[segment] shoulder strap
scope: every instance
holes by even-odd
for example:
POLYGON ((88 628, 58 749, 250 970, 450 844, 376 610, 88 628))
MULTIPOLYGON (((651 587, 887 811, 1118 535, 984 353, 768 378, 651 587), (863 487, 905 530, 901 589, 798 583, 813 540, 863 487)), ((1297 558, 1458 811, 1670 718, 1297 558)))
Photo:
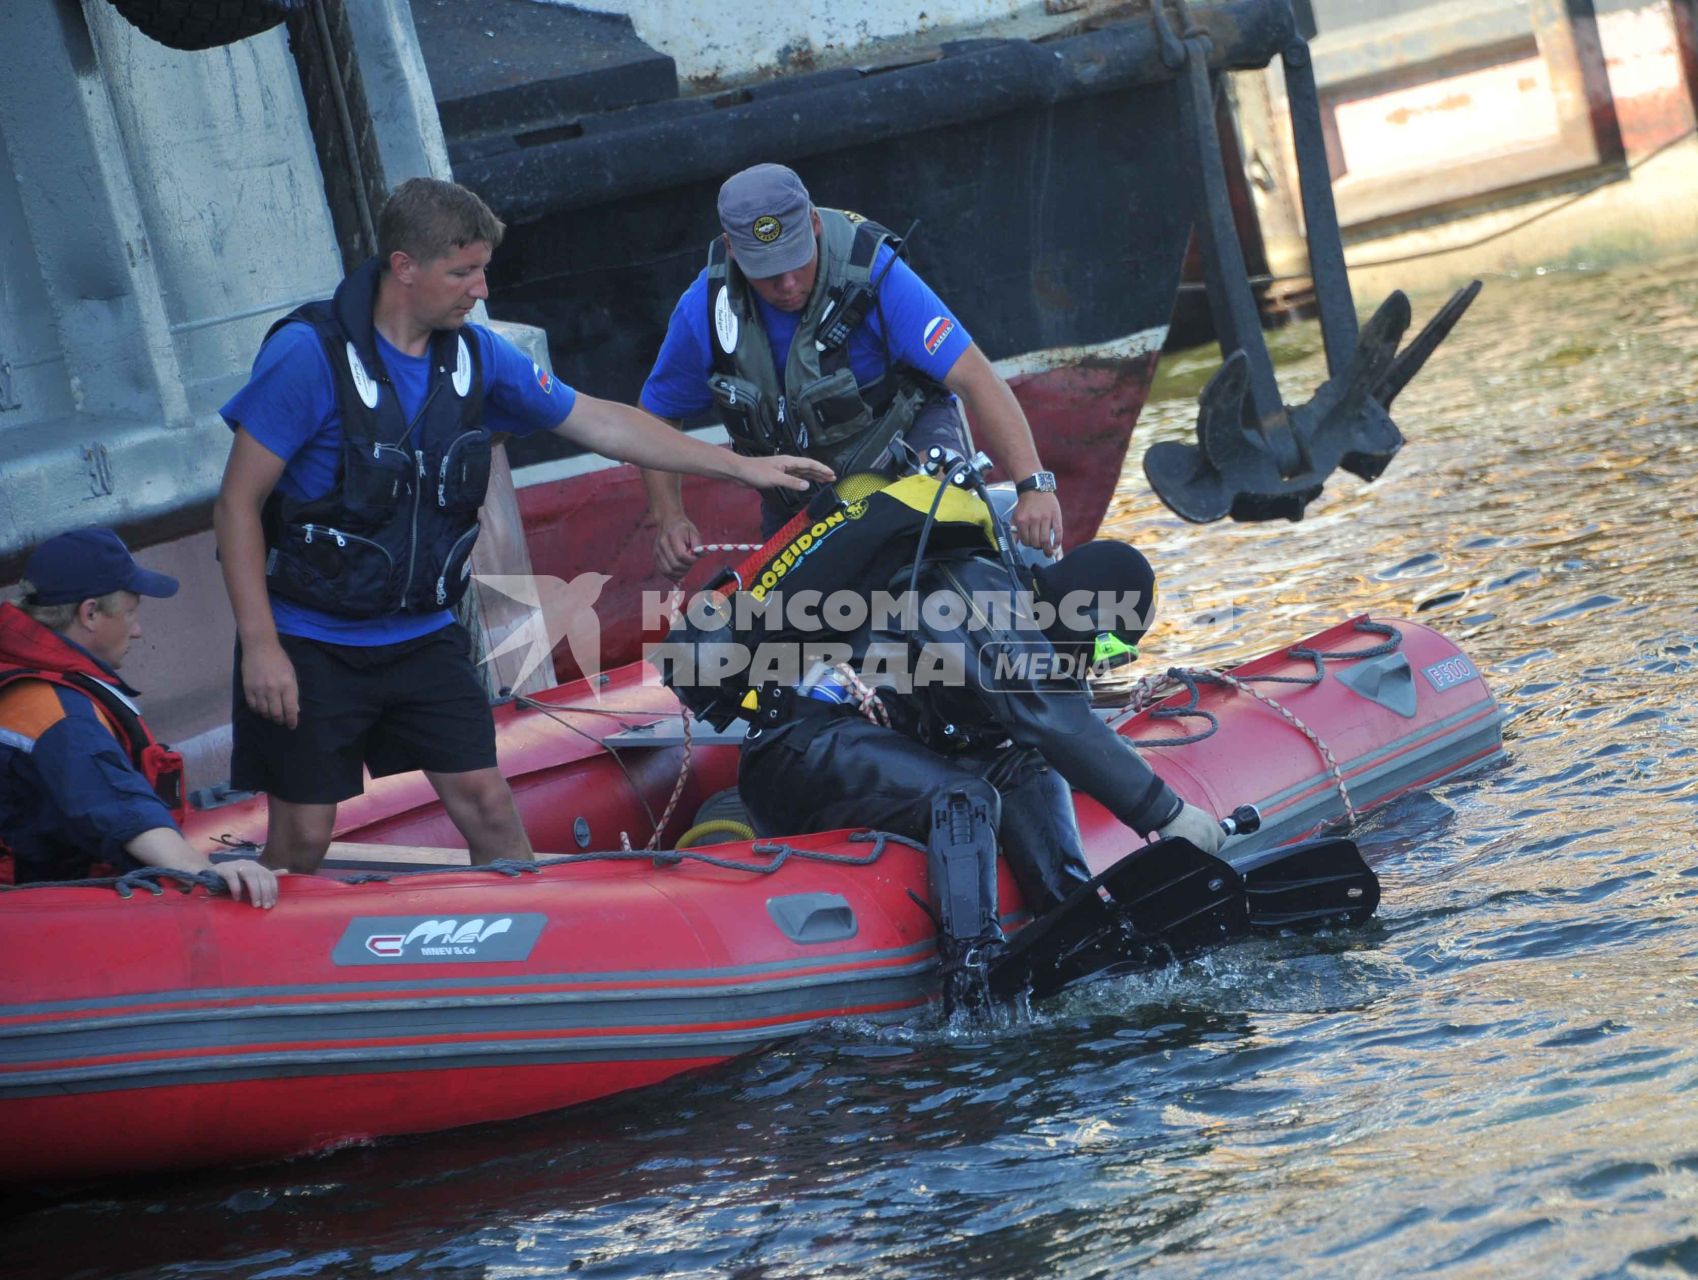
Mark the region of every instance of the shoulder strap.
POLYGON ((180 824, 186 819, 188 808, 184 766, 181 755, 157 742, 139 715, 122 697, 99 680, 77 672, 64 673, 30 668, 15 668, 0 672, 0 690, 13 683, 34 680, 73 690, 89 698, 99 716, 126 751, 132 763, 180 824))
POLYGON ((30 668, 14 668, 0 672, 0 688, 32 680, 75 691, 89 698, 103 721, 139 767, 142 752, 152 743, 152 738, 136 714, 111 690, 100 682, 85 675, 30 668))
POLYGON ((706 332, 712 359, 712 373, 732 375, 737 371, 734 353, 725 351, 719 336, 721 297, 725 298, 723 307, 735 317, 735 304, 731 301, 728 290, 730 282, 728 253, 723 238, 716 236, 710 243, 708 257, 705 294, 706 320, 706 332))
MULTIPOLYGON (((458 336, 464 342, 470 364, 470 387, 462 399, 461 423, 463 428, 468 430, 481 426, 483 417, 483 404, 485 383, 481 345, 476 333, 467 327, 460 330, 458 336)), ((454 353, 457 361, 458 350, 454 353)))

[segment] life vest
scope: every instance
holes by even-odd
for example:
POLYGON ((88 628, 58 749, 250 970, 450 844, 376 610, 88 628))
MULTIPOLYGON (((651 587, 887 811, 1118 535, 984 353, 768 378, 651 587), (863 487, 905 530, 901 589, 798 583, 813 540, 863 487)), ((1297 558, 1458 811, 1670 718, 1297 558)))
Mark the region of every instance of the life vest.
POLYGON ((460 331, 437 331, 430 341, 430 378, 424 406, 409 424, 377 350, 372 313, 380 274, 375 257, 348 275, 332 299, 305 304, 272 328, 294 321, 309 324, 319 336, 334 375, 343 440, 336 482, 324 497, 301 501, 274 490, 263 510, 268 588, 273 594, 336 615, 359 618, 451 608, 465 592, 491 465, 491 438, 482 425, 484 382, 476 340, 460 331))
MULTIPOLYGON (((856 214, 821 208, 817 277, 801 314, 782 376, 775 368, 770 344, 748 283, 717 237, 710 247, 707 274, 708 323, 713 361, 709 384, 735 451, 752 457, 795 452, 813 457, 843 474, 872 467, 891 437, 909 427, 928 400, 949 394, 938 383, 913 370, 886 363, 886 373, 865 387, 859 386, 848 359, 849 336, 877 301, 871 289, 873 263, 882 244, 900 254, 902 243, 889 230, 856 214)), ((793 509, 801 499, 787 490, 773 494, 793 509)))
POLYGON ((156 741, 144 720, 124 696, 104 682, 82 672, 15 667, 0 671, 0 692, 13 683, 35 680, 74 690, 93 701, 104 722, 125 749, 132 762, 170 812, 180 827, 189 815, 183 758, 179 753, 156 741))

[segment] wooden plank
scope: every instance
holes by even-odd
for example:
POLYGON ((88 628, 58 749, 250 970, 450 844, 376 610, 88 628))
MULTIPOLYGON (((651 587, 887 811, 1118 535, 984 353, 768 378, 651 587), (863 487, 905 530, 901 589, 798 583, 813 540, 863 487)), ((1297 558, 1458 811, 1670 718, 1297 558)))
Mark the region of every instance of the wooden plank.
POLYGON ((466 849, 411 846, 348 841, 331 843, 326 856, 325 866, 370 865, 425 867, 439 867, 470 866, 470 855, 466 849))

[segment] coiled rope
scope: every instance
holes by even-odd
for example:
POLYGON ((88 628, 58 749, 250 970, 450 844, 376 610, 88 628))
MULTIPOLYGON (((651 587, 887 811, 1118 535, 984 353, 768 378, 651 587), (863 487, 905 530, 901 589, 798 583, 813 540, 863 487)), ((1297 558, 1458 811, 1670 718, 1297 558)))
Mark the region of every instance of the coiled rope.
POLYGON ((1353 626, 1358 633, 1381 635, 1383 642, 1362 650, 1324 651, 1300 644, 1287 650, 1287 657, 1312 660, 1315 672, 1307 676, 1237 676, 1226 670, 1173 667, 1158 676, 1143 677, 1131 686, 1125 710, 1111 723, 1116 727, 1183 689, 1190 695, 1186 706, 1157 707, 1149 712, 1151 721, 1195 717, 1207 721, 1206 729, 1183 737, 1127 739, 1134 747, 1178 747, 1206 740, 1219 729, 1218 717, 1199 706, 1201 684, 1225 686, 1245 694, 1277 713, 1314 746, 1342 800, 1347 821, 1356 822, 1357 813, 1335 756, 1321 737, 1285 706, 1250 686, 1251 681, 1312 687, 1324 680, 1326 662, 1355 661, 1394 653, 1401 647, 1402 635, 1394 626, 1360 618, 1353 626))

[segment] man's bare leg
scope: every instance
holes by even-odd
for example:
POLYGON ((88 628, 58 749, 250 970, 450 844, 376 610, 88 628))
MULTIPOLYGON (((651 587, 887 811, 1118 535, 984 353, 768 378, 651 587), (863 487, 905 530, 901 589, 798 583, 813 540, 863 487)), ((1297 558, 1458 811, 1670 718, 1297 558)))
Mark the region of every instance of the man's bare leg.
POLYGON ((498 768, 492 767, 465 772, 443 773, 426 771, 426 776, 440 797, 449 816, 466 840, 473 865, 480 865, 501 859, 532 860, 534 855, 509 784, 498 768))
POLYGON ((323 860, 330 844, 337 810, 337 804, 296 804, 268 797, 268 833, 261 861, 273 869, 302 874, 314 873, 323 860))

